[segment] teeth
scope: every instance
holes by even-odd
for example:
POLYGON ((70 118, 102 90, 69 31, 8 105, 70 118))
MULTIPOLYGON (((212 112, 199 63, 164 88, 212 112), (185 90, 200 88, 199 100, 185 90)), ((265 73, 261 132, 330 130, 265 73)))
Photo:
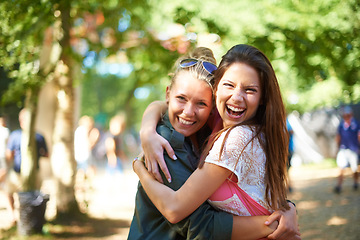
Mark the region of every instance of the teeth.
POLYGON ((194 122, 187 121, 181 118, 179 118, 179 122, 183 124, 190 125, 192 125, 194 122))
POLYGON ((245 110, 245 109, 233 107, 234 106, 227 106, 229 109, 235 112, 240 112, 245 110))

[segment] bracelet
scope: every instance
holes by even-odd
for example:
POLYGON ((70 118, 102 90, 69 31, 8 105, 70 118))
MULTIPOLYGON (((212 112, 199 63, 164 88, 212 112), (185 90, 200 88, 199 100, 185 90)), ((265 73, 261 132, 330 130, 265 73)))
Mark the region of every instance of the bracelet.
POLYGON ((134 171, 134 165, 136 160, 137 162, 138 158, 139 157, 135 157, 132 162, 132 167, 134 171))
POLYGON ((134 168, 134 163, 138 160, 143 162, 144 164, 145 160, 143 155, 142 157, 135 157, 132 162, 133 170, 134 168))
POLYGON ((290 200, 285 200, 289 203, 291 203, 296 209, 296 204, 290 200))

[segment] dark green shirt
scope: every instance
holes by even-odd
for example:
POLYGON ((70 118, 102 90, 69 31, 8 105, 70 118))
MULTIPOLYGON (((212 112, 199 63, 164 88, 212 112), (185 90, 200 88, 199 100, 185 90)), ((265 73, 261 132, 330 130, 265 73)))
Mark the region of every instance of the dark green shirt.
MULTIPOLYGON (((178 223, 172 224, 166 220, 153 204, 146 194, 142 186, 139 181, 138 189, 135 201, 135 210, 128 237, 129 240, 139 239, 160 240, 183 239, 202 239, 206 240, 215 239, 220 239, 225 240, 231 238, 233 220, 233 216, 227 213, 215 210, 208 202, 204 203, 189 216, 178 223)), ((167 166, 172 177, 172 182, 170 183, 163 177, 164 184, 175 190, 179 189, 185 182, 196 168, 198 163, 198 156, 194 151, 190 141, 181 134, 174 130, 170 123, 167 114, 157 128, 157 132, 166 139, 167 139, 174 150, 177 157, 177 161, 171 160, 165 152, 164 156, 167 166)))

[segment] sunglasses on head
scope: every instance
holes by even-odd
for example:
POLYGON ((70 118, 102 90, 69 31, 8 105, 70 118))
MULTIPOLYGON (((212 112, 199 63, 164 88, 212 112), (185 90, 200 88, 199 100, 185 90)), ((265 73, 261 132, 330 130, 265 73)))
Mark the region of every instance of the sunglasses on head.
POLYGON ((180 66, 181 68, 185 68, 193 66, 199 62, 199 60, 202 64, 204 68, 209 74, 213 74, 214 71, 217 70, 217 66, 209 62, 201 60, 193 59, 185 59, 180 61, 180 66))

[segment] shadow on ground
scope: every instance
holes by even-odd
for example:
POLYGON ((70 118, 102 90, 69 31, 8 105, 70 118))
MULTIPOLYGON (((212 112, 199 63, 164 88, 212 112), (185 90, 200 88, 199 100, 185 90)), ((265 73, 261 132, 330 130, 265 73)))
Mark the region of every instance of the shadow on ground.
POLYGON ((68 221, 63 220, 59 221, 52 221, 45 224, 43 228, 43 234, 38 234, 26 237, 21 237, 17 236, 17 228, 16 226, 6 230, 0 230, 0 239, 6 240, 19 239, 37 240, 44 239, 55 239, 60 240, 64 239, 71 240, 87 239, 85 240, 96 239, 124 239, 124 232, 127 232, 129 227, 129 220, 107 219, 102 219, 92 218, 85 215, 80 218, 82 219, 74 220, 72 219, 68 221))
POLYGON ((47 227, 50 235, 58 239, 79 239, 104 238, 112 236, 113 237, 122 232, 128 230, 129 226, 129 222, 124 220, 106 219, 99 219, 86 217, 80 221, 71 221, 67 223, 66 222, 50 223, 47 227))
POLYGON ((347 174, 343 187, 342 194, 337 194, 333 192, 336 181, 337 169, 300 169, 302 177, 294 179, 295 191, 288 197, 297 203, 297 207, 302 240, 355 240, 360 238, 360 230, 359 226, 360 220, 360 190, 354 191, 352 187, 352 178, 351 174, 347 174), (308 179, 303 175, 309 175, 308 179))

